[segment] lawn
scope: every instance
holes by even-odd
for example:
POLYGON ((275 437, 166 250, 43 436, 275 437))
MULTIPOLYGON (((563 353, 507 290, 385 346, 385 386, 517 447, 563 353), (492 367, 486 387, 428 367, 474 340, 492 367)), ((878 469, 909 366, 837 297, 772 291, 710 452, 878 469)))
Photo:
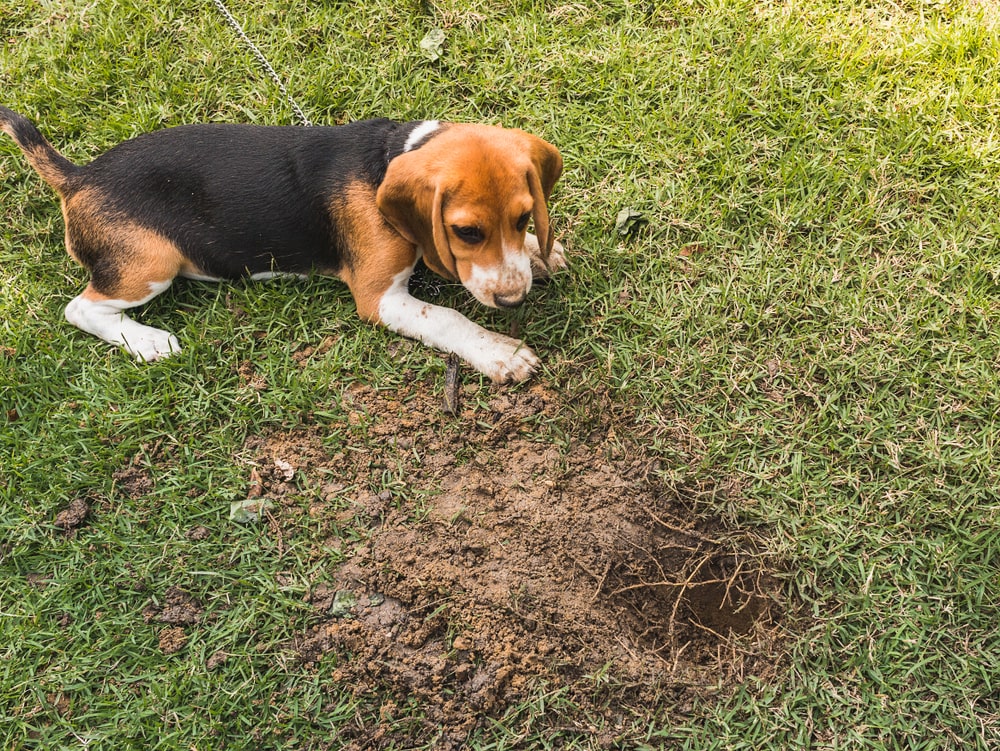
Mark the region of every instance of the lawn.
MULTIPOLYGON (((65 323, 61 311, 86 280, 63 250, 59 203, 6 137, 0 140, 0 749, 382 748, 989 749, 1000 748, 1000 429, 998 425, 1000 270, 1000 12, 987 0, 696 0, 565 2, 478 0, 330 3, 230 3, 312 122, 329 125, 374 116, 485 122, 526 129, 559 146, 567 166, 549 209, 571 266, 514 313, 486 311, 459 288, 423 280, 418 290, 497 330, 517 329, 545 363, 531 384, 501 388, 463 370, 461 415, 437 410, 446 386, 442 356, 358 321, 345 287, 323 278, 228 285, 182 282, 137 313, 138 320, 176 333, 185 351, 146 367, 65 323), (738 585, 703 608, 623 565, 638 558, 589 544, 620 509, 634 538, 661 545, 642 561, 674 581, 663 550, 688 545, 715 573, 692 568, 681 593, 738 585), (538 566, 502 596, 436 578, 458 531, 481 536, 466 574, 483 562, 538 566), (483 643, 490 625, 503 624, 525 663, 499 679, 502 650, 483 643), (538 507, 516 518, 499 507, 504 477, 538 507), (260 496, 274 505, 257 523, 231 520, 231 504, 260 496), (378 631, 370 615, 388 602, 410 652, 378 631), (533 645, 522 625, 584 645, 578 661, 563 644, 533 645), (578 585, 595 618, 559 610, 578 585), (437 28, 445 35, 436 61, 420 45, 437 28), (568 574, 548 581, 552 547, 568 574), (522 524, 511 537, 489 538, 505 524, 522 524)), ((146 130, 198 121, 294 124, 294 111, 210 2, 0 0, 0 102, 32 118, 62 152, 78 163, 146 130)))

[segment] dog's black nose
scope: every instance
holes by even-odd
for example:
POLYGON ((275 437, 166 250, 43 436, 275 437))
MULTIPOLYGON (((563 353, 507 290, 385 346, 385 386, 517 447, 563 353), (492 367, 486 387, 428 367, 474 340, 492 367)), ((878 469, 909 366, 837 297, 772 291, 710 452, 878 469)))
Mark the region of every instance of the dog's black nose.
POLYGON ((515 308, 521 305, 526 298, 526 294, 521 294, 518 296, 504 296, 496 294, 494 296, 494 301, 498 307, 507 308, 515 308))

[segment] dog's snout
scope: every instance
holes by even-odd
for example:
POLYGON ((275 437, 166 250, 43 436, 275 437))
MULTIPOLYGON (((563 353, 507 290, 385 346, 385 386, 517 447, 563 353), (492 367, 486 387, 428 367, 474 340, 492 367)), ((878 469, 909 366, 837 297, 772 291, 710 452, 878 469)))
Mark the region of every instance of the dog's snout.
POLYGON ((494 294, 494 301, 497 306, 503 308, 515 308, 520 306, 525 300, 527 295, 523 293, 516 295, 506 295, 494 294))

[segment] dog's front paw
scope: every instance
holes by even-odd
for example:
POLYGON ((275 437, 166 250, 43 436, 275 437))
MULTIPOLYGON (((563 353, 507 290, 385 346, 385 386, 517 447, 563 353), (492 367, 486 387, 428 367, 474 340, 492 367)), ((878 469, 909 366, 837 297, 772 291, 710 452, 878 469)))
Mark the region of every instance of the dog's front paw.
POLYGON ((143 327, 147 329, 138 336, 133 336, 130 340, 126 340, 122 347, 140 362, 150 363, 170 356, 179 353, 181 349, 178 339, 170 333, 149 327, 143 327))
POLYGON ((532 274, 534 279, 547 279, 554 273, 567 267, 564 245, 555 240, 547 259, 543 261, 537 238, 530 234, 526 236, 525 247, 530 255, 532 274))
POLYGON ((560 270, 566 269, 568 264, 566 259, 564 246, 560 242, 555 241, 547 261, 548 270, 550 274, 560 270))
POLYGON ((481 369, 493 382, 498 384, 515 383, 525 381, 536 371, 540 364, 540 360, 531 349, 520 342, 509 338, 498 336, 498 345, 491 362, 481 369))

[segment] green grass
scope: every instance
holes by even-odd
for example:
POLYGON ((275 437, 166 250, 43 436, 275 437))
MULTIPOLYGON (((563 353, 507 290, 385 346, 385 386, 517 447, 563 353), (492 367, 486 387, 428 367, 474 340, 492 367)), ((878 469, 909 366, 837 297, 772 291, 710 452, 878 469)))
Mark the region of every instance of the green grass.
MULTIPOLYGON (((519 313, 522 331, 547 363, 541 378, 575 400, 602 388, 687 442, 656 445, 668 483, 716 479, 728 489, 704 510, 769 530, 769 552, 784 561, 798 618, 790 624, 788 668, 767 682, 753 677, 670 725, 650 727, 646 743, 688 749, 987 749, 1000 747, 1000 488, 997 367, 1000 363, 1000 17, 990 2, 681 0, 560 3, 465 0, 308 4, 258 0, 232 5, 315 123, 375 116, 485 121, 526 128, 559 145, 568 164, 551 209, 573 266, 519 313), (446 54, 435 64, 419 55, 419 41, 435 26, 447 30, 446 54), (625 206, 641 210, 649 222, 628 238, 614 233, 615 215, 625 206)), ((239 451, 247 437, 270 427, 291 427, 357 380, 389 387, 443 373, 440 357, 356 321, 348 292, 335 282, 179 286, 141 311, 140 320, 174 331, 187 348, 177 359, 142 368, 62 321, 62 307, 84 284, 84 274, 64 256, 58 204, 6 139, 0 145, 0 748, 334 748, 337 729, 379 714, 331 678, 334 663, 308 670, 287 660, 282 646, 310 621, 302 599, 311 573, 327 562, 303 528, 292 545, 227 523, 228 504, 247 492, 239 451), (178 655, 165 657, 139 611, 173 583, 200 598, 207 623, 178 655), (79 496, 101 511, 80 535, 66 536, 52 525, 55 514, 79 496), (120 473, 132 463, 151 469, 153 486, 141 499, 129 498, 120 473), (294 350, 335 336, 328 355, 297 365, 294 350), (237 369, 248 359, 266 379, 266 391, 246 387, 237 369), (230 656, 218 671, 205 670, 205 659, 221 648, 230 656), (213 532, 195 546, 185 533, 201 523, 213 532)), ((290 123, 292 112, 208 3, 0 0, 0 101, 32 117, 68 157, 82 162, 124 138, 161 126, 206 120, 290 123)), ((564 747, 570 741, 536 723, 560 698, 543 696, 470 740, 481 748, 564 747)), ((503 326, 504 317, 481 309, 460 291, 446 290, 446 301, 486 325, 503 326)))

